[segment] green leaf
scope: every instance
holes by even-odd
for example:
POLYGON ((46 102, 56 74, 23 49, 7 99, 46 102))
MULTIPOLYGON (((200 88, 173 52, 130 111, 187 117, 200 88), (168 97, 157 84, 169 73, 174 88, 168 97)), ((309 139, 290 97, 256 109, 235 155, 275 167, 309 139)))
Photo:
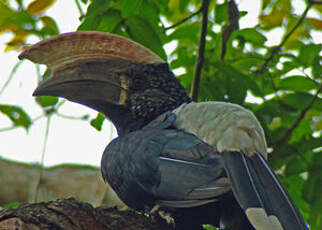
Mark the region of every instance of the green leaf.
POLYGON ((104 13, 104 15, 100 18, 100 22, 97 27, 96 30, 106 32, 113 32, 116 27, 122 20, 122 18, 119 11, 115 10, 108 10, 108 11, 104 13))
POLYGON ((191 51, 190 49, 189 51, 187 47, 180 46, 182 47, 178 47, 175 51, 176 51, 176 59, 173 59, 170 63, 170 65, 171 69, 175 69, 177 68, 189 66, 193 66, 195 62, 195 56, 189 55, 190 53, 191 55, 191 51))
POLYGON ((321 80, 322 76, 322 64, 321 66, 322 57, 320 56, 316 56, 313 62, 312 71, 313 77, 316 78, 320 78, 321 80))
POLYGON ((122 4, 122 8, 121 13, 122 11, 122 16, 125 18, 132 16, 138 15, 140 10, 141 5, 143 0, 123 0, 122 4))
POLYGON ((248 14, 248 12, 246 11, 240 11, 239 14, 239 19, 240 19, 248 14))
POLYGON ((319 18, 306 17, 305 22, 306 23, 310 26, 314 28, 312 29, 321 30, 322 28, 322 20, 318 19, 319 18))
POLYGON ((42 29, 47 29, 47 34, 51 35, 55 35, 59 33, 59 30, 57 25, 55 21, 52 17, 47 16, 43 16, 38 18, 42 21, 43 25, 44 23, 44 28, 42 29))
POLYGON ((261 11, 264 11, 271 1, 272 0, 262 0, 262 4, 261 11))
MULTIPOLYGON (((222 72, 218 71, 215 74, 216 77, 210 76, 212 77, 204 76, 202 79, 200 87, 199 97, 199 101, 207 101, 211 100, 218 101, 227 101, 227 93, 226 82, 226 78, 222 72), (216 87, 220 85, 224 87, 216 87)), ((193 74, 191 72, 191 79, 193 74)))
POLYGON ((167 56, 164 50, 162 45, 161 40, 158 34, 147 20, 145 20, 142 18, 137 16, 133 16, 128 18, 125 22, 128 27, 128 32, 132 39, 136 41, 149 48, 158 55, 164 60, 167 60, 167 56))
POLYGON ((304 199, 309 202, 313 202, 318 198, 319 198, 322 193, 322 154, 321 152, 315 154, 312 161, 312 164, 309 170, 309 177, 306 183, 304 190, 304 199))
POLYGON ((28 132, 28 130, 32 123, 32 121, 28 114, 20 107, 14 105, 10 105, 0 104, 0 112, 7 116, 14 124, 14 126, 19 126, 24 127, 28 132))
POLYGON ((215 23, 218 24, 222 24, 224 22, 228 21, 228 3, 226 2, 222 4, 217 4, 215 10, 215 23))
POLYGON ((156 5, 154 1, 143 1, 142 5, 141 6, 141 10, 140 12, 151 24, 152 25, 156 27, 159 27, 160 18, 159 15, 160 10, 157 5, 156 5))
POLYGON ((245 75, 230 65, 224 64, 220 62, 219 62, 215 64, 216 68, 218 68, 219 72, 224 75, 225 81, 225 86, 228 97, 227 99, 228 101, 234 103, 241 104, 243 103, 247 93, 247 81, 250 81, 249 76, 245 75))
POLYGON ((20 204, 20 203, 16 201, 5 205, 1 211, 4 210, 9 209, 13 209, 17 208, 20 204))
POLYGON ((27 25, 29 27, 34 27, 37 21, 28 13, 24 10, 21 10, 17 12, 13 10, 8 6, 5 4, 0 4, 0 32, 13 29, 16 34, 22 31, 25 31, 27 25))
POLYGON ((313 63, 313 61, 315 58, 320 52, 322 48, 322 45, 320 44, 309 44, 307 45, 303 45, 300 49, 299 56, 299 60, 304 66, 305 67, 311 66, 313 63))
MULTIPOLYGON (((283 166, 285 165, 285 160, 290 157, 294 156, 294 153, 297 153, 297 148, 293 145, 289 145, 287 142, 279 147, 277 151, 275 151, 271 154, 269 154, 269 161, 275 170, 279 169, 283 166)), ((276 133, 278 136, 279 132, 274 132, 272 133, 271 133, 270 137, 276 139, 275 137, 276 133)), ((283 132, 285 131, 284 129, 283 132)), ((276 141, 275 139, 274 141, 276 141)), ((273 141, 272 143, 274 143, 273 141)))
POLYGON ((33 0, 27 7, 27 11, 32 15, 37 15, 42 13, 50 7, 57 1, 55 0, 33 0))
POLYGON ((305 151, 305 149, 315 149, 321 147, 322 140, 322 136, 318 137, 310 137, 309 139, 305 140, 305 143, 304 141, 303 146, 299 146, 299 150, 301 151, 305 151))
POLYGON ((238 30, 234 32, 233 36, 235 37, 239 36, 243 37, 246 41, 252 44, 257 47, 259 47, 263 46, 266 41, 267 40, 265 36, 260 33, 255 29, 251 28, 247 28, 239 30, 238 30))
MULTIPOLYGON (((309 222, 311 226, 311 229, 321 229, 322 227, 322 200, 320 197, 313 202, 311 204, 311 211, 310 215, 309 222)), ((322 180, 320 181, 321 183, 322 181, 322 180)))
POLYGON ((103 123, 105 119, 104 115, 100 113, 98 113, 95 119, 93 119, 90 121, 90 125, 99 131, 101 131, 103 123))
MULTIPOLYGON (((298 92, 296 93, 292 93, 284 95, 281 98, 282 101, 287 104, 297 109, 302 109, 310 103, 313 97, 312 95, 307 93, 302 93, 298 92)), ((322 111, 322 99, 317 97, 311 108, 314 109, 322 111)))
POLYGON ((296 68, 300 67, 300 64, 298 62, 294 61, 287 61, 283 62, 283 67, 280 71, 279 69, 275 69, 273 73, 271 74, 275 77, 279 77, 278 78, 296 68))
POLYGON ((105 11, 107 11, 110 7, 110 1, 100 0, 94 0, 89 6, 86 14, 85 19, 82 24, 78 27, 77 31, 84 30, 95 30, 99 24, 101 19, 103 16, 105 11))
POLYGON ((288 192, 292 199, 295 201, 296 205, 300 210, 304 217, 305 218, 309 217, 308 216, 309 208, 310 208, 308 203, 304 201, 302 197, 303 197, 302 190, 305 185, 305 181, 302 176, 301 176, 297 174, 293 175, 279 176, 280 179, 284 186, 286 186, 288 192))
POLYGON ((40 96, 36 97, 36 100, 38 104, 42 107, 47 107, 56 105, 58 101, 58 97, 50 96, 40 96))
POLYGON ((183 0, 179 0, 179 9, 180 13, 183 13, 187 8, 190 2, 191 1, 183 0))
POLYGON ((244 70, 248 72, 252 67, 256 67, 260 65, 263 61, 263 58, 261 57, 254 57, 250 56, 248 57, 242 57, 234 61, 232 64, 233 67, 240 70, 244 70))
MULTIPOLYGON (((15 0, 17 4, 18 4, 20 8, 23 8, 23 0, 15 0)), ((5 1, 6 1, 7 0, 5 0, 5 1)))
POLYGON ((283 11, 279 9, 277 9, 268 14, 260 15, 259 18, 261 26, 263 30, 270 30, 276 27, 281 26, 288 12, 283 11))
POLYGON ((196 39, 198 39, 199 35, 198 34, 200 30, 200 23, 194 22, 196 23, 187 24, 182 26, 178 28, 172 33, 168 36, 167 40, 168 42, 174 40, 188 40, 195 43, 196 39))
POLYGON ((278 88, 285 90, 289 90, 301 92, 306 92, 310 90, 315 89, 317 86, 317 84, 311 79, 307 77, 296 75, 294 76, 290 76, 283 79, 277 84, 278 88))
POLYGON ((214 40, 214 48, 215 46, 213 53, 213 57, 212 57, 216 62, 221 60, 222 48, 223 38, 221 33, 217 34, 216 35, 213 40, 214 40))
POLYGON ((42 74, 41 79, 42 81, 48 79, 51 75, 51 70, 47 68, 43 75, 42 74))
POLYGON ((313 8, 320 13, 322 13, 322 5, 320 4, 315 4, 314 3, 313 8))
POLYGON ((303 138, 311 136, 313 133, 312 129, 311 129, 309 121, 307 119, 303 119, 298 126, 292 133, 290 140, 291 143, 299 141, 303 138))
POLYGON ((85 19, 82 24, 81 23, 77 29, 77 31, 86 31, 95 30, 100 22, 102 15, 99 14, 97 15, 86 16, 85 19))
POLYGON ((295 155, 295 157, 291 157, 293 158, 288 162, 285 170, 285 175, 292 175, 299 174, 303 172, 307 171, 308 165, 301 157, 295 155))
POLYGON ((201 227, 205 230, 215 230, 218 228, 211 226, 213 225, 205 225, 205 224, 201 227))
POLYGON ((7 3, 5 3, 1 2, 0 5, 0 29, 2 29, 1 27, 5 25, 8 18, 12 17, 15 13, 14 10, 13 10, 9 7, 7 3))

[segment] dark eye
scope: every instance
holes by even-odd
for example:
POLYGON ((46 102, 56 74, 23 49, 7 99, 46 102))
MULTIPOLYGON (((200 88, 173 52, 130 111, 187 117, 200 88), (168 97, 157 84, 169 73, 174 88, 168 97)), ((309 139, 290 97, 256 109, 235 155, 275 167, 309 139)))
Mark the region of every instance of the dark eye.
POLYGON ((133 80, 133 86, 132 84, 133 88, 137 89, 141 89, 144 88, 145 81, 143 79, 138 78, 134 79, 133 80))

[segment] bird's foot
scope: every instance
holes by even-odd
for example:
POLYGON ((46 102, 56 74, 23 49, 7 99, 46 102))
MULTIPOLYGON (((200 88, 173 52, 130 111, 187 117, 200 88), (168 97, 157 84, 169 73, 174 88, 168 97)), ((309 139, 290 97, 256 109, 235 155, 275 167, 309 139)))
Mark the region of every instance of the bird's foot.
POLYGON ((161 219, 165 220, 167 224, 173 226, 171 227, 175 228, 175 221, 173 217, 171 216, 170 212, 167 212, 161 209, 162 208, 158 205, 156 205, 151 209, 150 214, 157 214, 160 218, 161 216, 161 219))

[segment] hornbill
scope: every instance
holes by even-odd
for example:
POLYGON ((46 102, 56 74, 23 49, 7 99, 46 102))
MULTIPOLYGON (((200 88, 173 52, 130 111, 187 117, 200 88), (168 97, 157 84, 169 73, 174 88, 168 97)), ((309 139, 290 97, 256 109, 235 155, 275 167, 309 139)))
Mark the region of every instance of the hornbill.
POLYGON ((121 200, 134 210, 149 211, 156 206, 167 211, 173 216, 177 228, 186 229, 200 229, 202 224, 212 224, 223 229, 292 230, 308 229, 298 209, 277 177, 266 161, 266 144, 263 130, 253 114, 239 105, 221 102, 192 102, 179 81, 169 69, 169 65, 153 52, 137 43, 116 35, 97 32, 73 32, 60 35, 40 42, 25 50, 19 57, 29 59, 34 62, 46 64, 51 73, 50 77, 42 82, 34 92, 35 96, 46 95, 63 97, 75 102, 85 105, 103 113, 116 127, 119 135, 105 149, 101 163, 102 176, 116 192, 121 200))

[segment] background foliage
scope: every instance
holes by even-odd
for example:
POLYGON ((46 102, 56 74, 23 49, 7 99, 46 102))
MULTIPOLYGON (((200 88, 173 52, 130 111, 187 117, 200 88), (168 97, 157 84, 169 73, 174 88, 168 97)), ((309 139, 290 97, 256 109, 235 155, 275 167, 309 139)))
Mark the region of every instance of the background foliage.
MULTIPOLYGON (((237 103, 252 110, 260 121, 265 131, 270 153, 269 160, 298 206, 312 229, 322 229, 322 150, 321 146, 322 112, 321 85, 322 81, 321 52, 322 45, 314 43, 311 35, 313 31, 321 31, 322 19, 307 16, 308 11, 314 11, 321 16, 322 9, 321 1, 311 1, 305 0, 306 8, 301 15, 294 14, 294 7, 291 0, 263 0, 258 25, 251 28, 239 28, 238 20, 248 13, 239 11, 234 1, 160 0, 80 0, 75 0, 75 5, 79 10, 81 15, 78 30, 95 30, 119 34, 132 39, 148 47, 169 63, 187 90, 199 88, 198 101, 213 100, 237 103), (267 45, 267 32, 277 28, 283 28, 279 44, 271 47, 267 45), (171 54, 167 57, 164 46, 171 43, 175 47, 171 54), (250 95, 256 99, 249 101, 250 95), (87 7, 86 13, 81 9, 87 7)), ((35 0, 25 6, 25 0, 0 0, 0 33, 14 33, 13 39, 6 44, 6 50, 21 50, 29 36, 36 36, 42 39, 60 33, 54 18, 46 16, 45 10, 55 3, 55 0, 35 0)), ((28 129, 35 121, 17 105, 0 104, 0 116, 6 116, 12 121, 13 127, 22 127, 28 129)), ((49 120, 51 116, 56 114, 63 101, 54 97, 40 97, 35 101, 44 109, 44 114, 49 120)), ((96 118, 88 123, 100 131, 104 118, 99 113, 96 118)), ((5 84, 0 87, 0 95, 21 63, 18 62, 5 84)), ((39 80, 46 77, 45 73, 39 80)), ((85 121, 89 117, 82 117, 85 121)))

